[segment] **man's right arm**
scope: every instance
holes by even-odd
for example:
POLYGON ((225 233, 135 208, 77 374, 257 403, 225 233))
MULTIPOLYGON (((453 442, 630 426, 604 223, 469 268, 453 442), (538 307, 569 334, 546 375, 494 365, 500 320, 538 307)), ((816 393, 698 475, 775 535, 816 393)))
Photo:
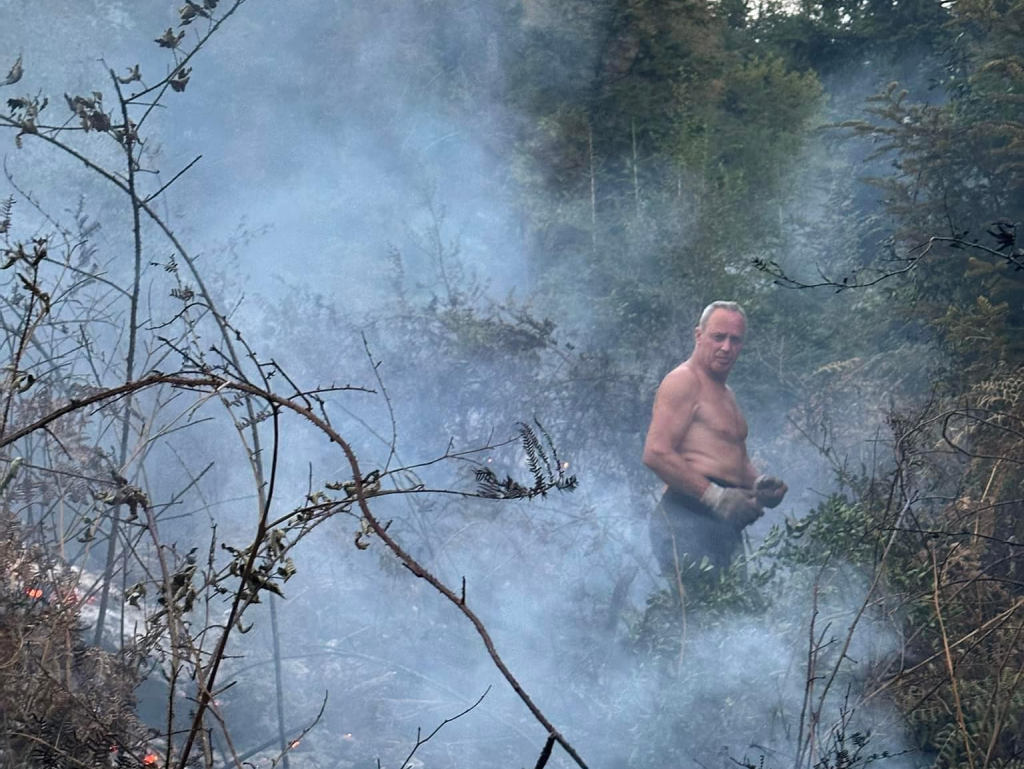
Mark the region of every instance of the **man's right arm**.
POLYGON ((699 407, 700 384, 695 373, 684 367, 680 367, 667 374, 656 393, 650 426, 646 438, 643 455, 643 463, 672 489, 698 501, 709 486, 708 480, 693 469, 690 463, 679 450, 685 436, 693 423, 699 407))

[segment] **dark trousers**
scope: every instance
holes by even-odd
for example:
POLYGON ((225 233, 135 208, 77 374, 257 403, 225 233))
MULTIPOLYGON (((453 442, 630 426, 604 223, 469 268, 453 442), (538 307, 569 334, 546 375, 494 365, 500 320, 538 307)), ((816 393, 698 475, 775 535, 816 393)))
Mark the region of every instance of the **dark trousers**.
POLYGON ((701 564, 704 559, 717 569, 727 569, 742 542, 741 530, 732 524, 719 518, 687 498, 669 489, 665 492, 654 511, 650 523, 650 535, 653 551, 663 574, 675 576, 677 560, 680 571, 686 571, 701 564))

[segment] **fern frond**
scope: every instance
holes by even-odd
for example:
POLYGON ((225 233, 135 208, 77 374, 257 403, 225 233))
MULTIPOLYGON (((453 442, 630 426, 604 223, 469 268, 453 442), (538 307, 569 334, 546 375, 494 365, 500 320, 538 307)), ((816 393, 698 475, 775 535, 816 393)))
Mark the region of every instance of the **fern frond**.
POLYGON ((475 474, 478 485, 478 494, 483 497, 495 499, 505 499, 528 498, 535 496, 534 490, 526 487, 514 480, 511 476, 506 476, 505 480, 500 480, 494 472, 485 466, 477 469, 475 474))
POLYGON ((480 467, 475 472, 479 496, 497 499, 533 498, 537 496, 546 496, 549 490, 571 491, 577 487, 578 481, 575 475, 566 475, 567 463, 563 464, 559 459, 551 437, 539 422, 534 420, 543 440, 531 426, 523 422, 519 423, 520 440, 526 455, 527 465, 532 477, 533 486, 529 487, 508 476, 502 481, 489 467, 480 467))
POLYGON ((527 463, 534 480, 533 489, 540 494, 540 490, 550 485, 553 479, 550 467, 550 460, 542 444, 534 431, 528 424, 521 422, 519 424, 521 442, 527 457, 527 463))
POLYGON ((11 223, 11 218, 13 206, 15 201, 13 197, 9 197, 0 203, 0 234, 5 235, 9 232, 11 223))

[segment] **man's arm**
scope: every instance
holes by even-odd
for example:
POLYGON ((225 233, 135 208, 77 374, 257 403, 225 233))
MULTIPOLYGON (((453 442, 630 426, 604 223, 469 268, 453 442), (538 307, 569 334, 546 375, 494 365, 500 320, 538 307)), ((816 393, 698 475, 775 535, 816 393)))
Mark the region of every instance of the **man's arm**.
POLYGON ((763 507, 774 508, 780 504, 789 487, 779 478, 765 474, 759 474, 748 457, 745 461, 745 484, 754 489, 757 502, 763 507))
POLYGON ((765 474, 759 474, 748 455, 745 459, 744 474, 744 485, 753 489, 758 505, 767 508, 775 508, 780 504, 789 487, 779 478, 765 474))
POLYGON ((699 404, 700 383, 695 373, 681 366, 669 373, 663 380, 656 393, 651 420, 644 447, 643 462, 663 481, 676 491, 699 500, 709 485, 709 481, 701 474, 693 470, 691 464, 679 451, 679 447, 696 416, 699 404))

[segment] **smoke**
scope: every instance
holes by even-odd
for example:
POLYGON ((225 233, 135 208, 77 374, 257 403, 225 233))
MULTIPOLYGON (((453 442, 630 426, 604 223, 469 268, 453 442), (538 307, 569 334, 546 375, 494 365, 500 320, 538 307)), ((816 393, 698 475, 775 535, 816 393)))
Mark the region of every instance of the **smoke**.
MULTIPOLYGON (((722 763, 735 758, 781 766, 800 752, 802 717, 841 722, 844 695, 873 663, 896 650, 898 641, 876 617, 864 619, 844 656, 828 656, 842 645, 868 587, 825 590, 814 616, 815 575, 795 570, 773 584, 774 598, 761 614, 725 613, 712 623, 691 616, 681 654, 638 652, 637 644, 665 586, 654 572, 644 523, 658 488, 638 462, 651 399, 660 376, 687 354, 691 328, 701 304, 699 269, 687 277, 693 293, 661 295, 655 322, 634 321, 629 309, 647 298, 618 286, 616 315, 593 306, 618 264, 585 265, 591 244, 574 232, 538 235, 517 185, 536 170, 516 166, 515 128, 530 115, 516 113, 503 71, 514 57, 520 15, 499 3, 273 3, 251 0, 196 59, 189 87, 156 117, 152 150, 162 181, 203 155, 159 201, 181 237, 192 244, 226 306, 259 353, 280 362, 298 382, 349 385, 375 391, 332 394, 324 408, 356 446, 366 467, 425 464, 449 450, 488 447, 472 458, 519 477, 529 477, 520 451, 500 446, 520 420, 542 422, 581 481, 579 492, 526 502, 501 503, 442 496, 381 499, 373 509, 447 585, 466 585, 466 603, 482 616, 500 653, 528 693, 593 766, 722 763), (843 668, 827 694, 807 700, 809 644, 822 646, 818 664, 843 668), (609 327, 633 321, 626 351, 601 348, 609 327), (812 620, 824 636, 808 642, 812 620)), ((469 708, 416 753, 426 765, 524 765, 536 758, 546 736, 498 673, 466 620, 374 543, 366 552, 352 546, 359 521, 341 518, 304 542, 280 609, 288 728, 295 733, 324 713, 291 760, 301 765, 398 766, 418 737, 469 708)), ((25 65, 37 85, 53 93, 105 87, 105 68, 135 64, 159 74, 169 65, 152 40, 174 21, 174 9, 113 2, 82 3, 57 18, 9 0, 0 9, 25 41, 25 65)), ((778 376, 765 386, 758 371, 789 356, 788 343, 806 344, 802 310, 751 320, 755 340, 735 384, 752 428, 750 447, 761 466, 786 478, 793 490, 789 504, 753 531, 757 538, 785 512, 799 514, 830 489, 831 476, 792 425, 778 376)), ((237 746, 258 746, 276 731, 266 615, 252 632, 236 639, 229 674, 240 682, 219 696, 237 746)), ((206 502, 170 530, 182 541, 202 541, 214 521, 222 538, 243 537, 252 518, 252 481, 240 472, 201 483, 206 502)), ((343 472, 340 458, 307 428, 287 422, 277 492, 288 507, 343 472)), ((672 265, 642 222, 662 219, 669 203, 648 200, 626 258, 639 283, 654 284, 672 265)), ((472 466, 449 463, 417 469, 415 479, 432 488, 473 489, 472 466)), ((221 462, 241 452, 218 422, 196 430, 190 446, 221 462)), ((173 458, 155 453, 154 497, 165 498, 185 482, 173 458)), ((46 168, 57 214, 74 205, 82 183, 54 184, 68 170, 46 168)), ((525 26, 566 30, 551 7, 527 3, 525 26)), ((24 179, 43 156, 30 148, 8 154, 14 179, 24 179)), ((113 196, 89 188, 84 194, 88 216, 98 219, 113 196)), ((109 259, 125 246, 113 223, 101 230, 109 259)), ((849 731, 884 723, 884 716, 857 710, 849 731)), ((578 67, 595 64, 589 41, 579 40, 578 67)), ((824 216, 828 207, 812 192, 798 203, 824 216)), ((684 218, 665 227, 683 241, 692 223, 684 218)), ((878 737, 880 749, 902 748, 894 731, 878 737)), ((583 198, 539 205, 585 206, 583 198)), ((551 87, 570 89, 556 70, 551 87)), ((813 251, 817 230, 800 244, 813 251)))

